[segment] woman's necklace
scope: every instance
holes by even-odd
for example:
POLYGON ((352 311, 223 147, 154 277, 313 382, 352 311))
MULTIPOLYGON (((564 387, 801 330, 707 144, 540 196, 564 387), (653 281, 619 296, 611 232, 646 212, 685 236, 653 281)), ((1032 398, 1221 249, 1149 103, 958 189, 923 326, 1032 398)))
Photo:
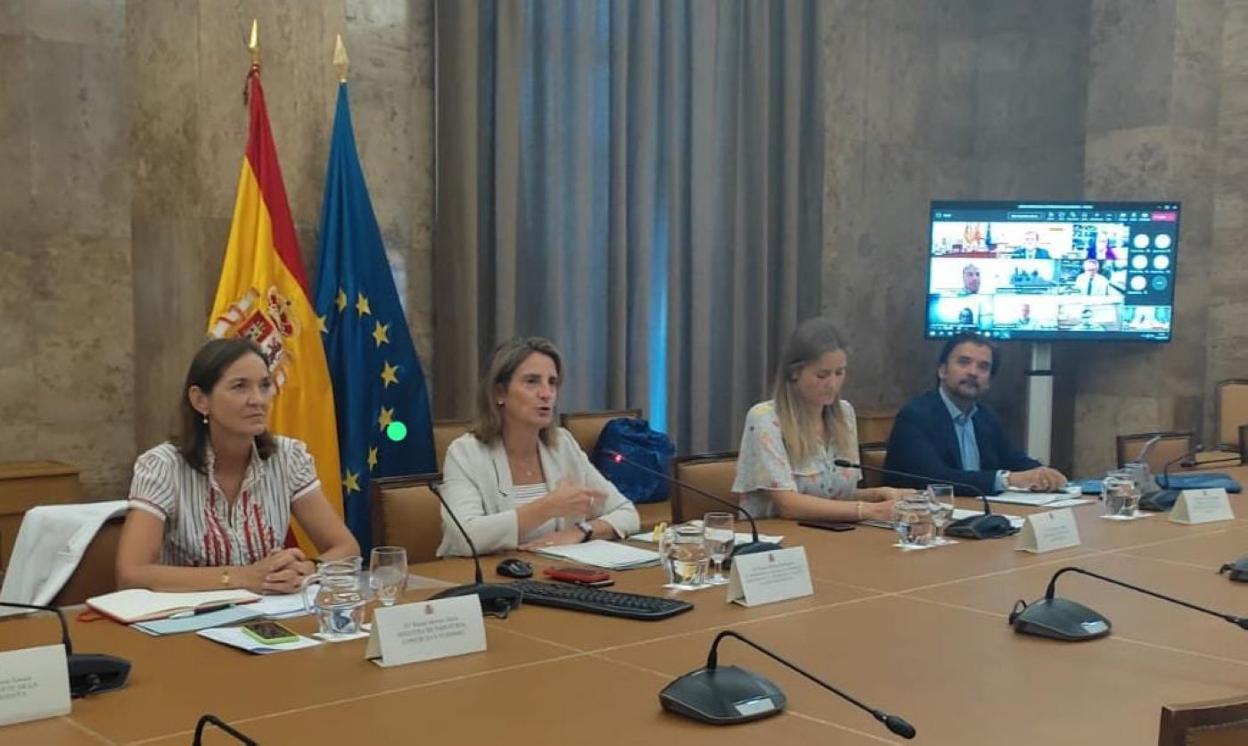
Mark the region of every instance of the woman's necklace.
POLYGON ((515 461, 516 460, 509 459, 510 466, 516 481, 522 484, 529 484, 541 480, 541 468, 540 459, 535 458, 522 464, 515 461))

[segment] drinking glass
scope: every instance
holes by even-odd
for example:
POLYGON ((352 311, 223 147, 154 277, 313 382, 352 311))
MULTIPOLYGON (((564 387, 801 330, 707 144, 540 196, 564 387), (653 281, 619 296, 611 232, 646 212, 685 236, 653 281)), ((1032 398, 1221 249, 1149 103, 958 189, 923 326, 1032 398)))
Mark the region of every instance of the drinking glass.
POLYGON ((926 491, 931 509, 931 521, 935 528, 935 535, 931 542, 934 547, 953 543, 944 536, 945 528, 951 521, 955 509, 954 492, 954 486, 947 484, 929 484, 926 491))
POLYGON ((710 557, 702 524, 687 523, 675 526, 669 551, 671 570, 677 585, 694 590, 704 585, 710 557))
POLYGON ((675 541, 675 531, 673 526, 663 525, 660 530, 655 530, 658 535, 658 548, 661 564, 666 574, 667 585, 674 585, 677 581, 673 568, 672 548, 675 541))
POLYGON ((916 548, 928 545, 931 539, 932 529, 932 509, 925 493, 913 493, 897 501, 894 505, 892 517, 895 529, 899 535, 899 545, 904 548, 916 548))
POLYGON ((1128 518, 1135 517, 1141 495, 1139 488, 1134 480, 1133 475, 1125 471, 1110 471, 1103 482, 1103 515, 1110 517, 1119 517, 1128 518))
POLYGON ((722 574, 723 563, 726 558, 731 555, 735 541, 735 522, 733 514, 726 512, 709 512, 704 515, 703 522, 705 533, 705 538, 711 560, 714 564, 714 574, 707 582, 712 585, 720 585, 727 584, 728 580, 722 574))
POLYGON ((394 546, 380 546, 372 549, 370 560, 370 586, 383 606, 389 607, 394 604, 398 596, 404 589, 406 583, 408 566, 405 548, 394 546))

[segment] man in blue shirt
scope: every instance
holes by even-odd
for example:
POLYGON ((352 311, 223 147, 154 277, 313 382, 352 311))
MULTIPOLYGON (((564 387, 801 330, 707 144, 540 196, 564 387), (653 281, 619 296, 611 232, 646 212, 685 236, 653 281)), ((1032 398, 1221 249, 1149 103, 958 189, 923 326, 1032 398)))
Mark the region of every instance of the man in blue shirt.
POLYGON ((974 333, 958 333, 946 342, 939 357, 937 388, 910 401, 897 415, 889 440, 885 468, 923 475, 929 479, 916 480, 888 475, 885 481, 895 486, 923 488, 927 483, 960 482, 971 484, 987 494, 996 494, 1008 488, 1048 491, 1062 488, 1067 481, 1059 471, 1045 466, 1014 446, 995 413, 979 401, 988 390, 999 363, 994 349, 984 337, 974 333))

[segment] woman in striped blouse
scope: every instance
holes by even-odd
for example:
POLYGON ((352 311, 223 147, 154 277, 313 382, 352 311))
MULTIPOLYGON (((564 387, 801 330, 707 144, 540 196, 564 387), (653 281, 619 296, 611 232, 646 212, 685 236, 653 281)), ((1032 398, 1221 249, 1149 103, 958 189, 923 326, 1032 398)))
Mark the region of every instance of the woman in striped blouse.
POLYGON ((323 495, 312 458, 301 441, 270 434, 266 423, 275 389, 262 350, 251 340, 234 338, 208 341, 197 353, 188 372, 180 406, 181 429, 176 438, 151 449, 137 458, 129 497, 130 505, 119 544, 116 569, 119 586, 169 591, 244 588, 257 592, 282 593, 295 591, 315 566, 298 548, 283 548, 292 513, 317 548, 321 559, 335 559, 359 554, 359 545, 323 495))

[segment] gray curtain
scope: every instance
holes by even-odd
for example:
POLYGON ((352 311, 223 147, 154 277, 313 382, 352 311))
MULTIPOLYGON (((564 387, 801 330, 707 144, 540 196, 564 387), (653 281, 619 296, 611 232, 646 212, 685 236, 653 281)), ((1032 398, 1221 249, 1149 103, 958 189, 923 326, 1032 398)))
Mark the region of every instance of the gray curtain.
POLYGON ((435 415, 442 418, 469 415, 478 371, 497 342, 516 334, 550 336, 566 355, 560 410, 639 407, 686 452, 736 448, 746 409, 768 393, 777 353, 796 322, 819 311, 824 159, 819 0, 542 0, 536 1, 440 0, 436 5, 435 415))

